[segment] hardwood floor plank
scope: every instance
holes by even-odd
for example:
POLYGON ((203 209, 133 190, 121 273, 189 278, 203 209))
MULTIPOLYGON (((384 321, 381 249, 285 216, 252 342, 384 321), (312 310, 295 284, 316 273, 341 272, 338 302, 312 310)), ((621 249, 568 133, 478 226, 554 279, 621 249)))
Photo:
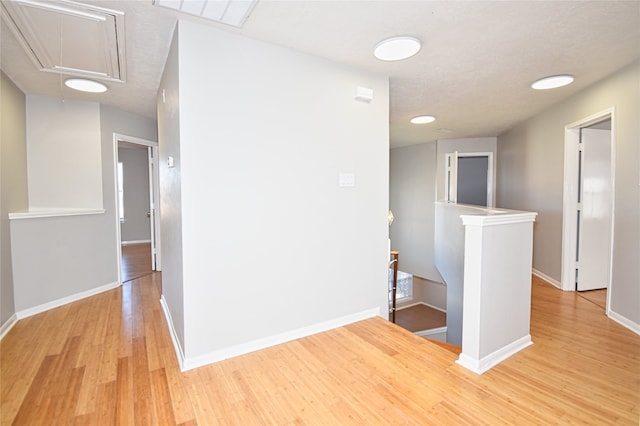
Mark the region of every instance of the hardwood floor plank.
POLYGON ((118 359, 118 369, 116 385, 116 423, 120 425, 134 425, 134 408, 135 400, 133 386, 132 360, 128 357, 118 359))
MULTIPOLYGON (((50 378, 50 373, 56 361, 57 356, 53 355, 49 355, 44 358, 36 375, 31 382, 22 400, 19 409, 15 415, 15 424, 29 424, 33 423, 33 419, 37 413, 43 399, 43 393, 40 391, 45 388, 50 378)), ((2 416, 3 421, 11 415, 11 409, 3 404, 2 416)), ((9 398, 10 394, 4 398, 9 398)))
POLYGON ((151 269, 151 243, 140 243, 138 244, 132 244, 121 246, 122 262, 122 267, 121 274, 123 283, 149 275, 153 272, 151 269))
POLYGON ((95 424, 102 425, 109 425, 116 424, 116 420, 118 391, 118 386, 115 380, 107 383, 102 383, 98 385, 95 416, 95 424))
POLYGON ((152 399, 151 384, 146 352, 146 342, 144 337, 138 337, 133 339, 133 391, 135 396, 134 403, 134 422, 136 425, 143 424, 156 424, 156 418, 153 411, 154 407, 152 399))
POLYGON ((168 383, 164 368, 151 371, 150 382, 151 382, 152 400, 156 414, 156 424, 176 424, 171 402, 171 397, 168 383))

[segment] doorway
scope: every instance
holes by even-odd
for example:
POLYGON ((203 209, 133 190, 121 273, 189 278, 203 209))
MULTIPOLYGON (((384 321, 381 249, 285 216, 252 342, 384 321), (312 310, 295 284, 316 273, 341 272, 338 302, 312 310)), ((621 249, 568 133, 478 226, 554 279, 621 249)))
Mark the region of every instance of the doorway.
POLYGON ((446 168, 445 166, 446 174, 445 187, 446 201, 455 203, 466 204, 488 207, 494 207, 493 152, 461 153, 457 152, 445 154, 446 168))
POLYGON ((597 296, 606 299, 605 312, 609 313, 608 293, 611 289, 611 272, 613 239, 614 167, 615 128, 614 110, 610 109, 565 127, 565 163, 562 252, 562 289, 568 291, 593 292, 588 295, 584 293, 585 297, 597 296))
POLYGON ((157 142, 124 135, 114 134, 114 163, 117 233, 119 282, 122 283, 161 270, 159 218, 156 200, 159 200, 157 159, 158 155, 157 142))

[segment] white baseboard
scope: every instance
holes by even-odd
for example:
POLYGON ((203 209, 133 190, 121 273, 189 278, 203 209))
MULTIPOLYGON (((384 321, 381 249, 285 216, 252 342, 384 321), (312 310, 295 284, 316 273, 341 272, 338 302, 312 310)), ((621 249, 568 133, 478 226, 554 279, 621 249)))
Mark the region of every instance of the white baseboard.
POLYGON ((4 337, 13 327, 13 326, 17 323, 18 319, 15 313, 1 326, 0 327, 0 342, 4 337))
POLYGON ((420 331, 413 333, 419 336, 436 340, 444 342, 447 342, 447 326, 426 330, 420 331))
POLYGON ((131 240, 129 241, 122 241, 121 244, 123 246, 133 245, 138 244, 150 244, 151 242, 151 240, 131 240))
POLYGON ((640 335, 640 324, 636 323, 621 315, 613 311, 609 310, 608 315, 609 318, 618 323, 624 327, 639 335, 640 335))
MULTIPOLYGON (((181 371, 186 371, 237 356, 252 352, 269 347, 329 330, 374 317, 380 315, 380 308, 373 308, 367 310, 327 321, 278 334, 222 349, 198 356, 189 358, 183 358, 181 365, 181 371)), ((177 352, 179 358, 182 355, 177 352)))
POLYGON ((562 290, 562 286, 560 282, 545 274, 539 271, 534 268, 532 271, 533 275, 534 275, 562 290))
POLYGON ((120 283, 116 281, 111 283, 62 298, 33 307, 16 312, 15 316, 16 316, 18 320, 35 315, 60 306, 76 301, 101 293, 120 286, 120 283))
POLYGON ((166 300, 162 294, 160 301, 168 326, 171 338, 173 343, 174 349, 176 353, 181 371, 185 371, 184 367, 185 359, 184 352, 181 345, 175 330, 174 325, 166 300))
POLYGON ((446 313, 446 309, 443 309, 439 307, 421 301, 414 303, 410 304, 401 306, 402 307, 397 307, 396 310, 397 311, 409 308, 415 306, 419 305, 423 305, 436 310, 442 312, 446 313))
POLYGON ((533 344, 530 334, 523 337, 509 344, 486 356, 481 359, 477 359, 468 355, 461 353, 456 363, 478 374, 482 374, 516 353, 533 344))

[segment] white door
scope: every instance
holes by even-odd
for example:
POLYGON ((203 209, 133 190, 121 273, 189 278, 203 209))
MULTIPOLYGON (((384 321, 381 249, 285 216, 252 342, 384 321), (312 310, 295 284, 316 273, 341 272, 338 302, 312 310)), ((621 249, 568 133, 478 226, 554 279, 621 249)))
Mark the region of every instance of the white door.
POLYGON ((159 234, 158 200, 157 163, 157 147, 147 146, 148 154, 149 190, 149 216, 151 243, 151 254, 152 270, 157 271, 161 271, 161 264, 159 252, 160 245, 159 234))
POLYGON ((578 291, 608 288, 609 284, 611 257, 611 220, 612 208, 611 155, 611 130, 584 128, 581 131, 581 144, 579 174, 579 198, 577 259, 576 286, 578 291))
POLYGON ((446 162, 447 180, 446 179, 447 186, 446 193, 448 202, 457 203, 457 199, 458 167, 458 152, 456 151, 453 153, 445 155, 446 162))

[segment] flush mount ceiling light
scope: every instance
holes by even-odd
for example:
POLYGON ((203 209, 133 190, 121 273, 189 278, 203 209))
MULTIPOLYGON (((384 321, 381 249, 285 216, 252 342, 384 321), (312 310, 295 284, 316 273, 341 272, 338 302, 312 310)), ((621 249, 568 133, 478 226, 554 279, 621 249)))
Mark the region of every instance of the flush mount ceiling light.
POLYGON ((532 88, 538 90, 543 90, 557 88, 568 85, 574 81, 574 77, 570 75, 556 75, 543 78, 536 81, 531 85, 532 88))
POLYGON ((80 91, 94 93, 102 93, 107 91, 107 86, 99 82, 91 80, 78 78, 70 78, 65 80, 64 84, 68 87, 80 91))
POLYGON ((399 37, 393 37, 382 41, 377 44, 374 50, 374 55, 377 59, 385 61, 396 61, 406 59, 418 53, 421 48, 421 42, 415 38, 406 36, 401 36, 399 37))
POLYGON ((425 116, 419 116, 413 117, 410 121, 411 123, 416 124, 425 124, 433 122, 436 120, 436 117, 428 115, 423 115, 425 116))

